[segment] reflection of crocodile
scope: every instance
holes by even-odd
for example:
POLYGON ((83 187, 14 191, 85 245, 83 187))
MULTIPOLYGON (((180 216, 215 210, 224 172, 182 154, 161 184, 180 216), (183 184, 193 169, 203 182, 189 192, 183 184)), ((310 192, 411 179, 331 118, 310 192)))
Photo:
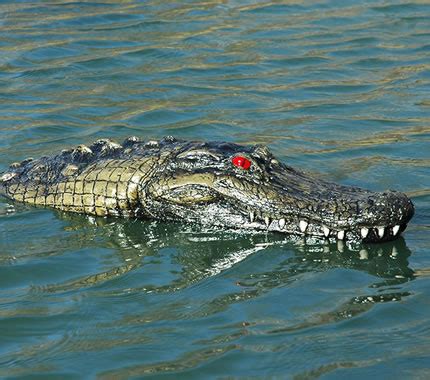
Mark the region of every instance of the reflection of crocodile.
MULTIPOLYGON (((48 285, 44 290, 51 292, 66 291, 78 288, 95 286, 122 276, 132 271, 140 275, 135 288, 127 288, 127 291, 162 293, 174 292, 228 270, 243 260, 259 251, 267 250, 261 257, 266 257, 276 251, 270 263, 270 272, 262 266, 250 275, 240 274, 236 284, 241 289, 239 293, 234 293, 233 299, 240 300, 243 289, 249 289, 254 297, 276 286, 290 284, 303 274, 313 272, 325 272, 339 268, 365 272, 379 280, 370 286, 374 291, 364 297, 381 294, 382 289, 387 288, 385 294, 394 296, 394 287, 414 279, 417 274, 409 267, 408 258, 411 253, 402 237, 394 241, 381 244, 359 244, 360 252, 338 242, 323 244, 317 241, 303 244, 301 240, 285 239, 279 234, 259 234, 230 231, 220 229, 202 228, 196 225, 185 226, 174 223, 118 220, 114 222, 101 218, 87 218, 74 214, 61 214, 61 219, 66 222, 68 231, 75 231, 72 235, 68 235, 55 250, 60 252, 74 250, 78 247, 84 247, 94 251, 101 247, 108 247, 118 253, 118 258, 112 262, 103 261, 102 270, 92 274, 76 277, 69 281, 48 285), (154 266, 159 267, 160 263, 171 274, 162 278, 161 283, 153 276, 154 266)), ((246 294, 245 298, 249 298, 250 294, 246 294)))
POLYGON ((12 164, 9 170, 0 177, 0 193, 15 200, 38 205, 51 206, 62 210, 101 216, 125 216, 185 221, 224 227, 265 230, 352 240, 362 239, 368 242, 393 240, 405 229, 414 212, 413 204, 406 195, 392 191, 377 193, 355 187, 342 186, 317 179, 281 163, 273 157, 266 147, 259 146, 247 147, 230 143, 210 142, 187 142, 168 137, 158 141, 141 142, 137 137, 130 137, 121 145, 105 140, 98 140, 89 147, 82 145, 53 156, 12 164))
MULTIPOLYGON (((339 323, 367 312, 380 303, 403 301, 412 294, 402 284, 414 280, 416 273, 409 266, 408 258, 411 253, 403 238, 382 244, 360 244, 361 251, 357 252, 335 242, 331 244, 312 243, 304 245, 276 234, 257 234, 199 228, 195 225, 183 226, 173 223, 119 220, 114 223, 102 218, 88 218, 96 225, 91 227, 86 219, 78 215, 64 214, 60 217, 67 223, 67 230, 76 232, 66 236, 65 245, 67 252, 81 245, 96 251, 98 247, 111 247, 118 253, 118 260, 105 260, 97 273, 72 278, 62 282, 48 285, 38 290, 55 294, 86 288, 96 288, 115 289, 115 294, 125 294, 129 297, 139 297, 145 293, 154 297, 162 293, 163 298, 151 298, 155 309, 145 311, 145 316, 140 312, 129 312, 126 318, 114 319, 108 326, 139 324, 144 320, 176 320, 178 315, 187 319, 208 317, 229 309, 232 305, 257 299, 271 294, 274 289, 292 289, 297 281, 302 281, 318 294, 336 294, 332 302, 321 304, 309 313, 307 307, 302 318, 275 319, 265 322, 268 334, 302 331, 309 328, 339 323), (360 277, 367 286, 358 287, 356 282, 337 293, 335 284, 331 290, 324 289, 316 290, 306 281, 331 274, 342 278, 358 272, 370 275, 360 277), (199 293, 209 289, 209 294, 190 303, 190 296, 197 288, 199 293), (253 261, 240 265, 236 264, 252 254, 253 261), (135 273, 122 281, 115 280, 131 272, 135 273), (234 286, 215 286, 220 283, 231 283, 234 279, 234 286), (160 278, 157 274, 161 266, 165 275, 160 278), (165 299, 175 293, 174 298, 165 299), (264 250, 260 255, 253 253, 264 250)), ((226 329, 213 339, 237 340, 241 333, 247 334, 247 326, 262 322, 251 317, 237 330, 226 329)))

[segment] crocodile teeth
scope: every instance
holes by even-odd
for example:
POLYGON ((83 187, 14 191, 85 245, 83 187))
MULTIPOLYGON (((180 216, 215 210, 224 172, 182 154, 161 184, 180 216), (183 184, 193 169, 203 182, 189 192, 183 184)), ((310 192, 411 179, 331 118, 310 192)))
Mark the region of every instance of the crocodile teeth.
POLYGON ((250 211, 249 214, 249 218, 251 223, 253 223, 255 219, 255 215, 254 211, 250 211))
POLYGON ((378 235, 381 239, 384 236, 385 228, 383 227, 378 227, 377 230, 378 235))
POLYGON ((278 222, 280 229, 283 229, 285 227, 286 221, 284 218, 281 218, 278 222))
POLYGON ((362 238, 366 238, 368 234, 369 230, 366 228, 365 227, 361 228, 361 232, 360 230, 362 238))
POLYGON ((393 236, 397 235, 398 232, 400 228, 400 225, 397 225, 393 227, 392 230, 393 236))
POLYGON ((343 240, 345 236, 345 232, 343 231, 338 231, 337 236, 337 237, 339 240, 343 240))
POLYGON ((330 229, 328 227, 324 226, 323 227, 323 232, 325 237, 328 237, 330 233, 330 229))
POLYGON ((270 219, 267 215, 264 219, 264 221, 267 227, 269 227, 270 223, 270 219))
POLYGON ((306 231, 308 224, 306 221, 302 220, 299 223, 299 225, 300 231, 304 233, 306 231))
POLYGON ((368 251, 365 249, 363 249, 359 251, 359 256, 361 260, 365 260, 368 259, 368 251))

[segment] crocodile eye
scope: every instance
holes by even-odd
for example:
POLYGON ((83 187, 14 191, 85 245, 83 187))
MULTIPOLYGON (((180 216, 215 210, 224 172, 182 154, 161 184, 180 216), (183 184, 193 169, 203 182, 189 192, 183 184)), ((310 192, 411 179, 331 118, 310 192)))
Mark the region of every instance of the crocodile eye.
POLYGON ((251 167, 251 161, 246 158, 242 156, 236 156, 232 158, 232 161, 233 165, 237 167, 242 169, 247 170, 251 167))

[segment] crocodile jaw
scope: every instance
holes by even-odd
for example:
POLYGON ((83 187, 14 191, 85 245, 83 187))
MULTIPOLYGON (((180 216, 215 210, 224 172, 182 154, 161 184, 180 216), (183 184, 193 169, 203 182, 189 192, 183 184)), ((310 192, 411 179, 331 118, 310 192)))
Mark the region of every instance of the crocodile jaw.
POLYGON ((151 193, 153 197, 148 204, 152 205, 149 211, 152 217, 191 222, 211 226, 276 232, 296 235, 369 242, 382 242, 396 239, 406 227, 414 212, 414 207, 411 201, 405 194, 391 191, 381 193, 373 192, 355 187, 343 186, 319 180, 278 163, 266 182, 255 182, 233 174, 218 174, 208 171, 198 174, 176 173, 173 177, 162 180, 152 187, 151 193))

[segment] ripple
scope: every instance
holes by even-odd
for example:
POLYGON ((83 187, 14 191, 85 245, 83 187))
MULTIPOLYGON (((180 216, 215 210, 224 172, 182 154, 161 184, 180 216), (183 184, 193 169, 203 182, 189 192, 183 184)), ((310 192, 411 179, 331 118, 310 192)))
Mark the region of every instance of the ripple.
POLYGON ((98 374, 98 378, 103 379, 126 379, 135 376, 142 376, 152 374, 179 372, 201 365, 230 351, 240 349, 240 347, 233 345, 227 345, 214 348, 191 352, 174 361, 155 364, 137 366, 119 369, 114 371, 106 371, 98 374))
POLYGON ((141 135, 145 140, 171 134, 183 138, 269 144, 278 156, 289 164, 325 178, 378 190, 393 188, 411 195, 418 211, 403 238, 391 244, 350 246, 331 242, 294 240, 271 234, 253 234, 151 222, 86 217, 0 201, 0 322, 4 343, 0 349, 0 377, 121 378, 149 376, 198 377, 312 378, 321 376, 410 377, 425 372, 428 354, 428 234, 430 102, 428 3, 404 1, 344 2, 330 1, 311 2, 242 1, 238 2, 90 2, 36 3, 5 1, 0 3, 0 168, 29 156, 41 156, 67 147, 107 137, 122 141, 126 135, 141 135))

